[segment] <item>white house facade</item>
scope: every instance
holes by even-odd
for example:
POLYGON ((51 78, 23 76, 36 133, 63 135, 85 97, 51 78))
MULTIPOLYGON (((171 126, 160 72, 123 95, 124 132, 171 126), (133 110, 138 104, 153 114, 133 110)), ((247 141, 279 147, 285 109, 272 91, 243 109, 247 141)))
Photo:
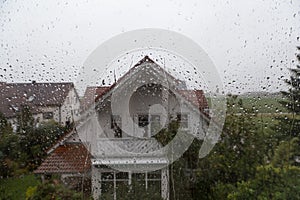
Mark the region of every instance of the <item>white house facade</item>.
POLYGON ((12 125, 14 128, 17 126, 17 122, 16 117, 18 113, 23 105, 29 106, 34 118, 37 125, 41 122, 46 121, 53 120, 63 125, 79 120, 80 104, 79 97, 76 91, 73 83, 38 83, 34 82, 32 83, 1 83, 0 85, 1 95, 0 93, 1 105, 0 110, 12 125))
POLYGON ((180 81, 168 74, 159 66, 150 59, 146 57, 115 83, 110 89, 99 95, 96 101, 95 106, 83 113, 83 122, 78 126, 77 130, 82 140, 86 142, 87 146, 93 156, 91 169, 92 179, 92 189, 94 199, 99 199, 103 193, 110 192, 111 199, 121 199, 118 192, 119 185, 130 184, 134 181, 138 181, 144 186, 146 191, 149 187, 154 187, 160 192, 163 199, 169 199, 169 176, 168 165, 170 161, 167 154, 159 150, 164 147, 155 139, 155 135, 169 124, 172 120, 176 120, 180 122, 180 130, 189 132, 199 139, 203 139, 208 122, 208 117, 199 110, 199 104, 195 105, 189 100, 197 98, 193 92, 178 86, 180 81))

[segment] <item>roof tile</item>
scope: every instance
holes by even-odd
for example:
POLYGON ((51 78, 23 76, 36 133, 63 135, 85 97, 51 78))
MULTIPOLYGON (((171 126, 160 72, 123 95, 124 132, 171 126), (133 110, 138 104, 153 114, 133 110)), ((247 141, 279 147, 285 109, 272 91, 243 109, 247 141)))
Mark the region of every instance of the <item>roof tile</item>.
POLYGON ((83 144, 71 143, 73 144, 65 144, 58 147, 47 157, 44 161, 34 172, 34 173, 39 174, 48 173, 46 174, 59 173, 84 173, 84 172, 89 170, 91 166, 91 159, 90 154, 87 150, 83 144))

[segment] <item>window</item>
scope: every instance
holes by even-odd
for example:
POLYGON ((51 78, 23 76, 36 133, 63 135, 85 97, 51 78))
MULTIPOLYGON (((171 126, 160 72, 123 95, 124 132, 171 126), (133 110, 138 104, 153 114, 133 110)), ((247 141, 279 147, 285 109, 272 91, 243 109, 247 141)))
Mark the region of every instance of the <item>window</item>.
POLYGON ((145 130, 146 137, 150 137, 155 134, 159 131, 161 126, 160 123, 160 115, 151 115, 141 114, 143 115, 138 115, 138 126, 143 128, 144 126, 145 130))
POLYGON ((118 197, 116 198, 118 199, 122 197, 123 194, 124 196, 124 189, 129 189, 129 174, 126 172, 105 172, 101 173, 101 191, 105 196, 105 197, 109 199, 114 199, 114 196, 118 197))
POLYGON ((177 121, 181 124, 179 125, 183 128, 188 128, 188 114, 177 114, 177 121))
POLYGON ((126 172, 118 172, 117 174, 116 172, 116 177, 117 181, 128 181, 129 177, 128 178, 128 173, 126 172))
POLYGON ((46 112, 44 113, 43 114, 43 119, 53 119, 53 112, 46 112))
POLYGON ((114 172, 104 172, 106 173, 102 173, 101 176, 101 180, 104 181, 113 181, 114 177, 114 172))
MULTIPOLYGON (((132 182, 138 184, 140 185, 138 186, 144 187, 146 193, 146 190, 153 191, 159 191, 160 194, 161 188, 161 174, 160 170, 157 171, 145 173, 133 173, 132 176, 132 182)), ((142 189, 141 187, 140 189, 142 189)))
POLYGON ((139 115, 138 118, 138 126, 140 127, 144 127, 148 125, 149 123, 148 115, 139 115))
POLYGON ((154 181, 148 180, 147 187, 148 190, 151 191, 155 191, 159 193, 161 193, 161 184, 160 180, 158 181, 154 181))
POLYGON ((138 187, 141 192, 146 192, 147 184, 146 178, 146 174, 144 173, 133 173, 132 176, 132 186, 134 187, 138 187))
POLYGON ((159 169, 158 171, 148 172, 147 175, 147 188, 151 191, 156 191, 160 193, 161 191, 161 172, 159 169))
POLYGON ((115 192, 114 179, 114 172, 106 172, 101 174, 101 192, 106 194, 109 199, 113 198, 115 192))
POLYGON ((158 181, 161 180, 161 171, 159 170, 157 171, 149 172, 147 173, 148 177, 148 180, 158 181))
POLYGON ((122 138, 121 120, 121 117, 118 115, 112 115, 111 118, 111 128, 114 132, 114 137, 117 138, 122 138))
POLYGON ((132 175, 132 179, 136 181, 145 181, 145 173, 133 173, 132 175))

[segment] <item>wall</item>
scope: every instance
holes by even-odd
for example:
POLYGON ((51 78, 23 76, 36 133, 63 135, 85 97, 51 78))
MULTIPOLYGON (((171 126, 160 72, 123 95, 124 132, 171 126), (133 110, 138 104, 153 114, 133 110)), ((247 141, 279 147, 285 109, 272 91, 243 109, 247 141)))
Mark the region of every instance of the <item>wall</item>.
POLYGON ((79 98, 74 88, 72 88, 69 92, 62 106, 61 107, 61 123, 64 124, 65 124, 65 122, 69 120, 71 123, 73 120, 76 121, 79 119, 79 115, 80 103, 79 98))

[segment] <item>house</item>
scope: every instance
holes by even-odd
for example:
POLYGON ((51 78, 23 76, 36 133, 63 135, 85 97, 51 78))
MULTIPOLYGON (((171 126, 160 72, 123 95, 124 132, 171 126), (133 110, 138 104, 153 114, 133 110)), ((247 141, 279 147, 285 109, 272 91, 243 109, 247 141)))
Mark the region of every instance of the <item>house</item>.
POLYGON ((154 136, 174 120, 180 123, 181 132, 203 140, 209 121, 209 117, 207 112, 208 105, 202 90, 188 90, 183 81, 177 79, 163 69, 147 56, 133 67, 123 76, 110 87, 89 87, 83 100, 81 118, 75 131, 71 133, 49 150, 50 155, 35 172, 39 174, 50 174, 56 171, 66 177, 75 174, 62 166, 68 166, 69 160, 64 157, 72 146, 78 146, 82 141, 86 150, 79 151, 77 156, 72 156, 76 162, 77 158, 86 158, 85 163, 82 159, 78 159, 81 164, 90 168, 79 172, 79 174, 90 174, 93 194, 94 199, 98 199, 104 194, 112 199, 120 199, 118 188, 122 185, 129 185, 136 181, 143 186, 146 190, 151 188, 159 191, 164 199, 169 199, 169 176, 168 165, 172 162, 171 158, 163 149, 167 149, 154 136), (54 157, 64 158, 59 162, 54 162, 54 157), (87 149, 90 155, 86 155, 87 149))
POLYGON ((30 107, 32 113, 36 123, 44 121, 53 120, 63 125, 70 122, 78 120, 79 114, 80 104, 79 97, 74 87, 74 83, 38 83, 34 82, 30 83, 10 83, 0 82, 0 110, 12 125, 15 130, 16 126, 16 117, 22 106, 26 105, 30 107))

